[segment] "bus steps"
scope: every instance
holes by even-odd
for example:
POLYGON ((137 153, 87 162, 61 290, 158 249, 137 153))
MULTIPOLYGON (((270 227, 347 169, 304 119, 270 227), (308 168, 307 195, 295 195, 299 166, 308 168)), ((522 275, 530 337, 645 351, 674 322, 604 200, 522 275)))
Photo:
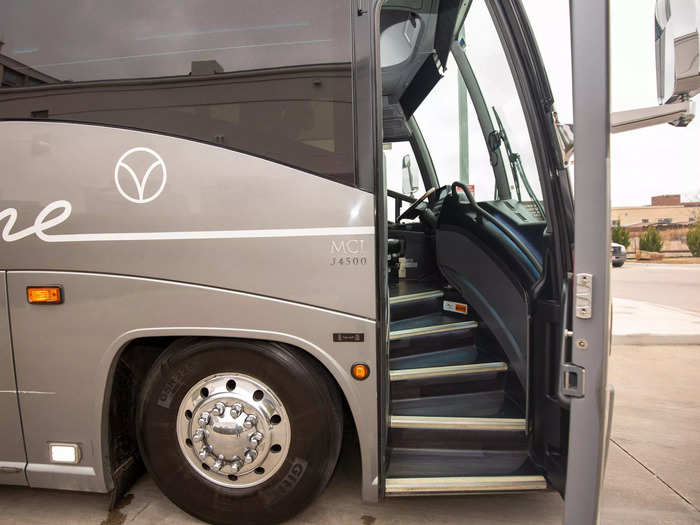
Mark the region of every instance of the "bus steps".
POLYGON ((526 475, 522 476, 490 476, 468 477, 428 477, 406 478, 386 478, 385 495, 390 497, 403 496, 424 496, 447 495, 524 492, 534 490, 545 490, 547 486, 546 479, 540 475, 526 475))

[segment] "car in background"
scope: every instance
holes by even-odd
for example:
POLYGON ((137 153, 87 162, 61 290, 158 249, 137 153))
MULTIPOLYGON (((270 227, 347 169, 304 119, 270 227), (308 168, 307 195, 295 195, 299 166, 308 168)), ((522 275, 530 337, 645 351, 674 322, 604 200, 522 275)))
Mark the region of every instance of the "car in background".
POLYGON ((611 245, 612 263, 613 267, 621 267, 624 263, 626 259, 626 249, 623 245, 612 242, 611 245))

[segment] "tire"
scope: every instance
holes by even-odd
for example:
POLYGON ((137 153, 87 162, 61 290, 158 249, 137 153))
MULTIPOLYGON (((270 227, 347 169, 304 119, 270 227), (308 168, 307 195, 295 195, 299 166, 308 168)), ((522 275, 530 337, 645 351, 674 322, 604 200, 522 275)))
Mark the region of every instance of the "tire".
MULTIPOLYGON (((175 342, 158 358, 149 371, 141 393, 136 412, 136 431, 141 455, 156 484, 171 501, 188 513, 209 523, 267 524, 281 522, 298 513, 324 490, 335 468, 341 447, 343 418, 341 399, 337 388, 321 365, 301 351, 281 344, 241 340, 187 338, 175 342), (220 430, 224 418, 234 422, 233 402, 237 398, 224 398, 223 416, 212 409, 201 445, 188 438, 186 443, 194 448, 190 456, 183 443, 183 428, 192 435, 203 424, 196 414, 209 414, 204 407, 226 393, 191 393, 204 381, 222 382, 230 375, 239 381, 229 395, 241 397, 243 419, 252 409, 243 400, 248 379, 265 386, 265 403, 274 398, 283 405, 278 411, 288 420, 287 427, 260 412, 256 429, 264 427, 267 437, 283 431, 287 445, 268 445, 265 462, 276 461, 274 473, 269 468, 264 481, 257 481, 256 475, 262 466, 252 472, 243 472, 249 465, 243 464, 238 476, 221 474, 227 469, 231 472, 240 454, 223 459, 224 467, 207 468, 197 460, 197 447, 210 447, 212 456, 205 460, 211 464, 219 450, 228 450, 231 443, 250 445, 240 427, 236 436, 220 430), (193 398, 209 394, 210 398, 202 398, 194 412, 182 410, 193 398), (271 451, 287 446, 287 453, 274 457, 271 451), (226 486, 251 482, 254 486, 226 486), (182 413, 193 421, 183 420, 182 413)), ((250 466, 261 460, 262 453, 250 466)))
POLYGON ((616 268, 618 268, 623 266, 624 262, 619 262, 621 263, 615 262, 613 262, 612 266, 616 268))

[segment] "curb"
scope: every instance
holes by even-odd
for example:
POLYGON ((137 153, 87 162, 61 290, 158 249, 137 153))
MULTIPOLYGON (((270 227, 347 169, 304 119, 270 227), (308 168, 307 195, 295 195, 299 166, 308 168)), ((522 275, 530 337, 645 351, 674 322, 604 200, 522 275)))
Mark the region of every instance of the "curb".
POLYGON ((656 345, 700 345, 700 312, 643 301, 623 298, 612 298, 613 310, 612 344, 621 345, 651 346, 656 345))
POLYGON ((671 345, 700 345, 700 334, 668 334, 664 335, 656 334, 643 334, 613 334, 612 339, 612 345, 656 346, 671 345))

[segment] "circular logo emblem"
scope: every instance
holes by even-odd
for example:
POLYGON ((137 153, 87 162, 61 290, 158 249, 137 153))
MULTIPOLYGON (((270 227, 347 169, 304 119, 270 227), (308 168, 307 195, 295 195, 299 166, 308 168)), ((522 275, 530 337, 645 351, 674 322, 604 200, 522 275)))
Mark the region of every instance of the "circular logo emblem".
POLYGON ((162 158, 155 151, 145 147, 135 147, 125 152, 116 163, 114 174, 116 187, 124 198, 134 203, 144 204, 152 201, 158 197, 164 189, 167 178, 166 166, 162 158))

